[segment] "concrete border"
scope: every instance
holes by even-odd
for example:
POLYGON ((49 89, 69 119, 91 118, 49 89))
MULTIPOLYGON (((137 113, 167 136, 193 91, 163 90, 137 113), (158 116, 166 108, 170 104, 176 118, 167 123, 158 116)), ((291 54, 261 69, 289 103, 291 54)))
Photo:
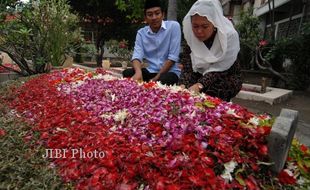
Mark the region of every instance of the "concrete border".
POLYGON ((0 82, 4 82, 10 80, 14 80, 18 78, 19 77, 21 76, 17 73, 12 72, 8 72, 6 73, 0 73, 0 82))
MULTIPOLYGON (((293 91, 291 90, 282 89, 278 88, 268 87, 266 89, 266 93, 259 93, 250 91, 242 90, 236 95, 236 98, 245 99, 247 100, 262 101, 272 105, 283 101, 288 99, 293 93, 293 91)), ((243 86, 244 89, 251 89, 251 88, 255 89, 259 89, 261 88, 259 85, 249 84, 244 83, 243 86)))

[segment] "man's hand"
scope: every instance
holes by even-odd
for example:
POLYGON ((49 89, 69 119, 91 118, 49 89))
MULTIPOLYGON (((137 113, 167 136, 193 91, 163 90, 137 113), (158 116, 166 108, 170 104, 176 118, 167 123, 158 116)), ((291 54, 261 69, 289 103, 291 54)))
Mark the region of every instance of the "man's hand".
POLYGON ((135 73, 132 77, 132 79, 138 81, 142 81, 143 79, 141 67, 141 64, 139 60, 136 59, 132 61, 133 67, 135 71, 135 73))
POLYGON ((138 81, 142 81, 143 80, 142 76, 142 72, 136 72, 132 77, 132 79, 138 81))
POLYGON ((158 81, 160 77, 160 73, 158 73, 155 77, 150 80, 152 81, 158 81))
POLYGON ((169 72, 170 68, 176 63, 174 61, 167 59, 169 60, 166 60, 163 66, 155 77, 150 80, 153 81, 158 81, 161 75, 161 74, 169 72))

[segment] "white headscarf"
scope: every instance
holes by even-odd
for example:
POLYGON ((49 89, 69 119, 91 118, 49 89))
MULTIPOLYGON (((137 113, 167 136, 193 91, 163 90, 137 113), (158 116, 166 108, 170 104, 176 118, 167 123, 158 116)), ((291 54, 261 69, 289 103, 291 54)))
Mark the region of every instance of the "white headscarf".
POLYGON ((193 70, 202 74, 205 74, 209 72, 220 71, 224 71, 228 69, 233 65, 237 58, 238 53, 240 49, 239 36, 237 32, 234 28, 231 22, 225 16, 224 18, 222 7, 219 0, 197 0, 193 5, 183 20, 183 30, 184 36, 186 40, 192 51, 191 56, 193 70), (211 48, 209 50, 205 44, 196 37, 195 36, 192 30, 191 17, 196 14, 206 17, 217 29, 217 33, 211 48))

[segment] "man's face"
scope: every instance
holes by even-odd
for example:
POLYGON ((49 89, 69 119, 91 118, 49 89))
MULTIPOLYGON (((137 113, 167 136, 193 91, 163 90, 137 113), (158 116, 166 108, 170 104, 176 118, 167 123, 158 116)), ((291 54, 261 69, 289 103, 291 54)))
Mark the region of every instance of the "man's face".
POLYGON ((151 29, 153 32, 157 32, 160 29, 162 21, 164 17, 163 13, 160 7, 152 7, 154 8, 150 8, 145 11, 145 20, 149 25, 151 29))

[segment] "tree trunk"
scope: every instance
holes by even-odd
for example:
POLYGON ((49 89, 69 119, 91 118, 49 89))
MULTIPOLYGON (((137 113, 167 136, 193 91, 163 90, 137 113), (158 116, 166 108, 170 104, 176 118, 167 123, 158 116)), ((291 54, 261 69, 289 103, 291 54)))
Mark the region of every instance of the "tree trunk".
POLYGON ((274 11, 275 7, 274 4, 274 0, 272 0, 272 3, 273 7, 271 9, 271 1, 269 0, 268 0, 268 4, 270 17, 271 31, 270 36, 271 34, 270 38, 271 36, 271 41, 274 41, 275 39, 275 28, 274 17, 275 9, 274 11))
POLYGON ((169 0, 168 5, 167 21, 168 20, 177 20, 177 0, 169 0))
POLYGON ((291 24, 292 20, 293 13, 294 9, 293 1, 291 1, 290 4, 290 10, 289 17, 288 26, 285 36, 285 38, 287 38, 289 34, 291 24))
POLYGON ((302 0, 303 5, 302 12, 301 20, 300 21, 298 30, 298 34, 300 34, 302 29, 302 25, 304 21, 304 18, 306 22, 307 18, 306 20, 307 16, 307 13, 308 15, 306 8, 307 10, 307 4, 308 0, 302 0))

